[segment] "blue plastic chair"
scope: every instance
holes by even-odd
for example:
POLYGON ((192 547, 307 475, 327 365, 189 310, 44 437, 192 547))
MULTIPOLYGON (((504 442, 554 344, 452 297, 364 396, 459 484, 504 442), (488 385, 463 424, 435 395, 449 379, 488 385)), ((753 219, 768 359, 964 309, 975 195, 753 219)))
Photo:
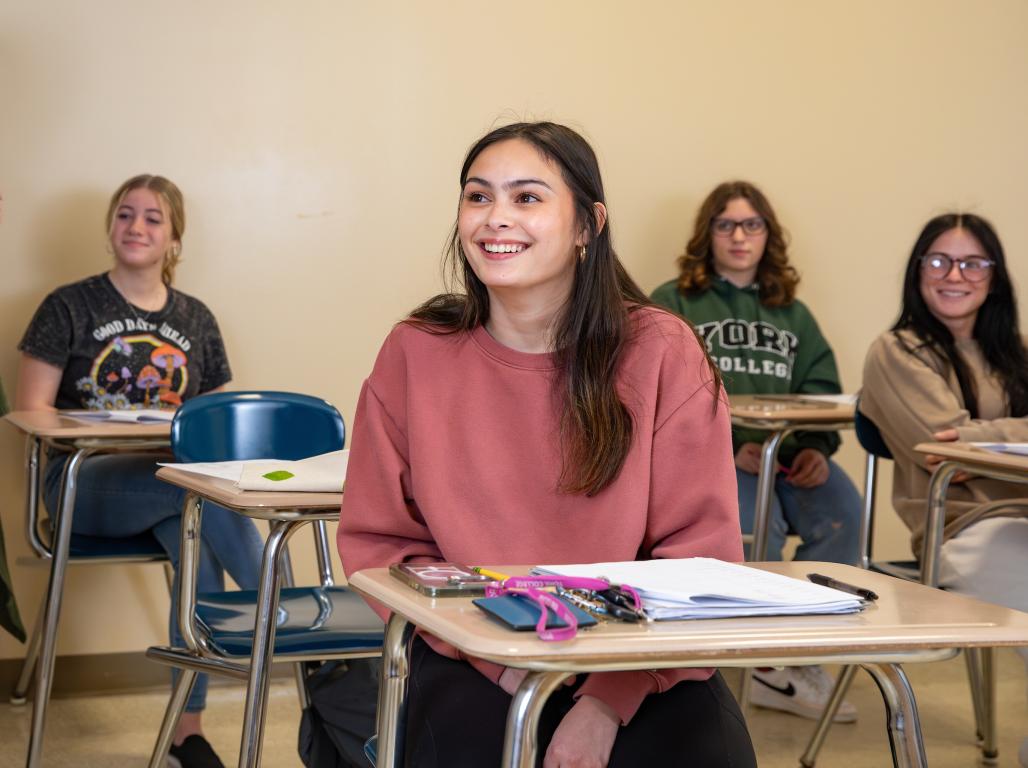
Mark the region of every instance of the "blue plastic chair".
MULTIPOLYGON (((919 562, 915 560, 893 561, 873 561, 871 549, 873 534, 877 464, 880 459, 893 460, 893 455, 876 424, 859 410, 859 403, 854 415, 854 427, 858 441, 867 454, 865 493, 861 533, 861 567, 910 581, 925 582, 919 562)), ((993 694, 994 681, 993 652, 990 648, 966 648, 965 654, 972 695, 978 741, 984 763, 995 763, 998 757, 993 694)), ((800 761, 803 768, 813 768, 819 751, 836 712, 851 684, 857 668, 851 665, 844 668, 828 703, 800 761)))
MULTIPOLYGON (((381 654, 384 624, 358 595, 334 585, 325 521, 338 513, 299 516, 290 509, 279 517, 274 511, 261 511, 272 527, 264 559, 283 563, 283 580, 289 585, 278 592, 273 653, 276 660, 302 662, 374 656, 381 654), (314 522, 321 584, 309 587, 292 587, 284 544, 299 525, 314 522)), ((164 767, 172 736, 197 673, 203 671, 248 680, 258 688, 255 709, 245 715, 241 754, 250 755, 250 763, 259 762, 269 669, 258 668, 251 676, 258 608, 257 590, 195 594, 195 580, 186 564, 195 561, 199 546, 197 538, 202 507, 191 494, 183 512, 183 549, 179 591, 183 629, 188 648, 152 647, 146 653, 153 660, 183 669, 172 694, 150 763, 153 768, 164 767)), ((304 395, 276 392, 234 392, 208 395, 187 401, 177 412, 171 428, 172 448, 178 460, 188 462, 271 458, 295 460, 342 449, 346 430, 338 411, 326 401, 304 395)), ((300 663, 296 663, 302 701, 306 703, 300 663)))

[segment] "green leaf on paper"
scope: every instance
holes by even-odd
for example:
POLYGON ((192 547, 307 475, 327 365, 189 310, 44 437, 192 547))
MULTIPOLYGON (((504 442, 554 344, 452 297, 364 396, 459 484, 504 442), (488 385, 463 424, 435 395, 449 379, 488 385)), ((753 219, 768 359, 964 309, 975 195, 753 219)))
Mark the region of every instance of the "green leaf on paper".
POLYGON ((282 481, 294 477, 294 474, 285 470, 276 470, 264 474, 263 477, 272 481, 282 481))

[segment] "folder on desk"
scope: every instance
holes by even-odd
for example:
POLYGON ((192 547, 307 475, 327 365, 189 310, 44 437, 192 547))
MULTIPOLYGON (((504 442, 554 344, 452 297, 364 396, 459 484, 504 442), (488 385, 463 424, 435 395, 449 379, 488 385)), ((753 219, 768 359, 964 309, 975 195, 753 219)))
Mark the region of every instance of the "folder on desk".
POLYGON ((687 558, 571 565, 542 565, 532 570, 539 573, 607 579, 614 583, 631 585, 640 593, 646 613, 654 620, 669 620, 775 615, 832 614, 859 612, 863 606, 862 601, 853 595, 790 577, 709 558, 687 558))
POLYGON ((345 449, 298 460, 257 459, 219 462, 163 463, 159 465, 231 481, 241 490, 260 491, 313 492, 337 493, 342 491, 345 478, 349 450, 345 449))

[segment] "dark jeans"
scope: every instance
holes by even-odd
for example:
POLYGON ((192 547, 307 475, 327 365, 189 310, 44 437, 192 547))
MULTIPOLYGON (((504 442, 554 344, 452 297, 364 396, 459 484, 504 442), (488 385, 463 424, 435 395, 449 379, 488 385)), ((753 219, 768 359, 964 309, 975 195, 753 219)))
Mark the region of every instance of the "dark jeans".
MULTIPOLYGON (((405 765, 411 768, 487 768, 500 765, 506 719, 511 697, 466 663, 440 656, 418 637, 414 641, 410 679, 405 765)), ((665 693, 648 695, 629 724, 620 728, 608 764, 609 768, 675 768, 756 768, 756 760, 746 725, 734 698, 719 673, 706 681, 683 681, 665 693)), ((563 686, 551 695, 540 718, 538 763, 541 767, 545 751, 562 717, 574 706, 573 694, 584 678, 580 675, 574 686, 563 686)))

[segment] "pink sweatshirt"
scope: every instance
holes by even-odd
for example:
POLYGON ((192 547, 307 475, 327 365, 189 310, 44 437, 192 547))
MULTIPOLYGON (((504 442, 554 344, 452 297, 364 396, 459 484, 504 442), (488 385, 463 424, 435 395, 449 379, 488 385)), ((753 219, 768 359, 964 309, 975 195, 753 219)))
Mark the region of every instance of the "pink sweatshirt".
MULTIPOLYGON (((623 354, 617 379, 619 394, 632 413, 634 431, 631 449, 617 479, 593 498, 557 491, 561 467, 558 402, 554 392, 555 372, 551 355, 520 353, 497 343, 482 326, 469 333, 434 335, 410 325, 399 324, 385 341, 358 403, 338 535, 338 548, 346 573, 410 560, 443 560, 471 564, 554 564, 704 556, 739 562, 742 550, 728 407, 723 390, 713 393, 704 351, 684 322, 668 313, 650 308, 633 311, 633 335, 623 354)), ((606 701, 627 724, 647 694, 666 690, 681 680, 709 678, 710 668, 592 673, 577 693, 606 701)), ((495 682, 503 667, 471 658, 470 663, 495 682)), ((426 638, 437 652, 456 658, 457 650, 432 637, 426 638)))

